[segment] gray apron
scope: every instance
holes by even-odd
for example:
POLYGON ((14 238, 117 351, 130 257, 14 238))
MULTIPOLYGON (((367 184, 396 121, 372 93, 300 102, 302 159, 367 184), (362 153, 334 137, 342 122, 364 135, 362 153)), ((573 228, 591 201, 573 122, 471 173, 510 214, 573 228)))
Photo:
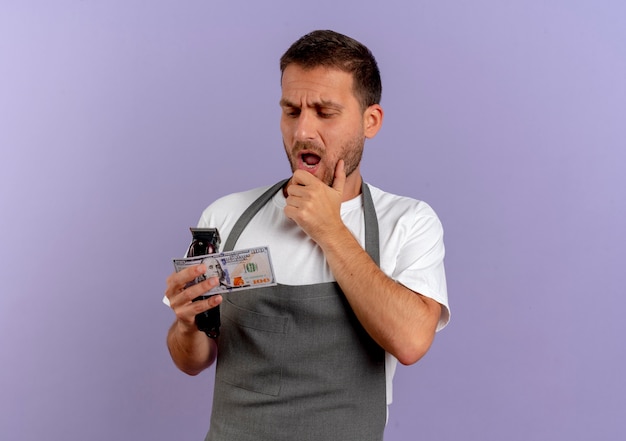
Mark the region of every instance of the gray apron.
MULTIPOLYGON (((298 286, 280 285, 225 296, 221 308, 221 334, 218 340, 218 356, 211 425, 205 441, 382 441, 386 418, 385 352, 367 333, 357 319, 337 282, 298 286)), ((362 187, 365 221, 365 249, 379 265, 378 223, 369 188, 364 183, 362 187)), ((272 187, 249 206, 234 226, 224 246, 224 251, 232 250, 239 236, 251 219, 287 182, 282 181, 272 187)))

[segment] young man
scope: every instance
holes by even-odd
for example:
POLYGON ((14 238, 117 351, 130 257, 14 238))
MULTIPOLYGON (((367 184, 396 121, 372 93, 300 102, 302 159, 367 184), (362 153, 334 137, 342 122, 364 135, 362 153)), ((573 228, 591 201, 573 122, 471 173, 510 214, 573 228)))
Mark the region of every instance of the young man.
POLYGON ((223 251, 270 245, 278 286, 191 302, 217 285, 215 277, 184 290, 185 284, 205 271, 202 265, 169 276, 166 295, 177 317, 166 339, 173 361, 183 371, 193 376, 210 366, 217 358, 213 411, 207 440, 382 440, 391 393, 391 384, 397 361, 407 365, 417 362, 429 349, 436 331, 446 325, 449 317, 443 260, 444 251, 442 226, 433 210, 423 202, 390 194, 364 183, 359 170, 365 139, 374 137, 382 126, 381 85, 377 63, 368 49, 355 40, 332 31, 314 31, 295 42, 282 57, 281 133, 293 174, 286 182, 220 198, 204 211, 198 226, 218 228, 222 237, 227 237, 223 251), (212 340, 196 328, 194 315, 221 304, 221 337, 212 340))

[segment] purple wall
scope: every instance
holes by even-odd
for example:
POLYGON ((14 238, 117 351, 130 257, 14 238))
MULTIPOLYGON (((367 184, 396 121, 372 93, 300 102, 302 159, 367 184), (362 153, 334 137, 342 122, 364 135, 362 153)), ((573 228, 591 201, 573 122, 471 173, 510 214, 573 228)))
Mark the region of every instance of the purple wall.
POLYGON ((445 225, 452 321, 420 364, 399 369, 386 440, 559 440, 620 439, 626 432, 626 326, 619 313, 626 308, 625 234, 626 90, 626 4, 622 1, 386 1, 249 2, 173 1, 3 1, 0 5, 0 357, 0 440, 202 440, 208 424, 212 371, 191 379, 174 369, 163 341, 173 315, 160 301, 172 260, 184 251, 201 210, 218 195, 271 183, 289 174, 278 130, 279 56, 299 35, 316 28, 333 28, 365 42, 377 56, 383 74, 386 117, 382 133, 366 146, 364 176, 377 187, 427 200, 439 213, 445 225))

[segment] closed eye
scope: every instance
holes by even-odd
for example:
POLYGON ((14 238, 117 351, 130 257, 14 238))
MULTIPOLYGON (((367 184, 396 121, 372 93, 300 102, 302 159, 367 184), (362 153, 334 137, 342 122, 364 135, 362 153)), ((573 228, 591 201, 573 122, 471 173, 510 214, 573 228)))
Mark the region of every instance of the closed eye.
POLYGON ((296 117, 300 115, 301 111, 299 108, 289 107, 284 107, 283 110, 284 114, 290 117, 296 117))
POLYGON ((316 106, 317 115, 322 118, 331 118, 335 116, 339 113, 337 109, 333 107, 323 106, 316 106))

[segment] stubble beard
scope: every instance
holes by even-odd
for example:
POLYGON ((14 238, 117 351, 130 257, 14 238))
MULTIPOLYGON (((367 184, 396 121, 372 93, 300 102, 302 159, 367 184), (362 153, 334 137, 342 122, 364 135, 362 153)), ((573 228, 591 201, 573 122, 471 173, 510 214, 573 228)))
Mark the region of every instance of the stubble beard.
MULTIPOLYGON (((322 176, 317 176, 320 180, 329 186, 333 185, 336 166, 339 159, 344 159, 344 168, 348 178, 358 167, 361 161, 364 148, 365 136, 354 136, 351 140, 347 141, 342 147, 340 151, 337 159, 333 164, 329 164, 324 171, 322 176)), ((299 156, 301 151, 305 150, 316 154, 322 158, 323 148, 319 148, 315 143, 303 141, 299 141, 294 144, 293 148, 288 149, 283 139, 284 148, 291 166, 292 173, 298 169, 299 156)))

